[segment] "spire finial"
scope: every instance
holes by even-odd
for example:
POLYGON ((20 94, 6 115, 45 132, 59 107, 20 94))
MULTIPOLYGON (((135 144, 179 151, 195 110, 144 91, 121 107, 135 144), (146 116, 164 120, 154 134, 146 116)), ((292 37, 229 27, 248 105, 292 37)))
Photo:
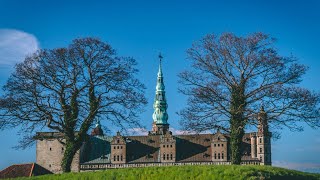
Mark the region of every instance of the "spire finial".
POLYGON ((162 54, 161 53, 160 51, 158 58, 159 56, 160 64, 163 58, 162 54))

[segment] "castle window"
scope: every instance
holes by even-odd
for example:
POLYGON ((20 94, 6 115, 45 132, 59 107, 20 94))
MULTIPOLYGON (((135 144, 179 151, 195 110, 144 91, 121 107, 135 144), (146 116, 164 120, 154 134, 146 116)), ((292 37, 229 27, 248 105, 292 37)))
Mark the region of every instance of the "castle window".
POLYGON ((50 146, 49 150, 51 151, 52 149, 50 146))
POLYGON ((220 145, 223 147, 223 144, 220 145))
POLYGON ((51 168, 51 164, 49 164, 50 169, 51 168))
POLYGON ((218 137, 218 142, 220 139, 220 137, 218 137))
POLYGON ((262 153, 262 148, 260 148, 260 153, 262 153))
POLYGON ((171 152, 170 158, 172 161, 173 157, 172 153, 171 152))
POLYGON ((172 145, 169 146, 172 148, 172 145))
POLYGON ((115 149, 116 149, 115 145, 114 148, 115 149))
POLYGON ((123 157, 122 154, 120 158, 121 160, 122 161, 123 161, 123 157))
POLYGON ((218 144, 218 147, 220 147, 220 144, 218 144))
POLYGON ((167 145, 167 149, 169 146, 170 145, 167 145))
POLYGON ((163 145, 163 148, 165 148, 165 145, 163 145))
POLYGON ((167 154, 167 160, 169 160, 169 154, 167 154))
POLYGON ((260 156, 260 161, 262 161, 262 156, 260 156))
POLYGON ((220 153, 218 153, 218 159, 220 159, 220 153))
POLYGON ((116 156, 114 156, 114 161, 116 161, 116 156))
POLYGON ((120 142, 118 138, 117 143, 119 143, 120 142))
POLYGON ((216 147, 216 144, 214 144, 214 147, 216 147))
POLYGON ((259 142, 262 143, 262 138, 259 138, 259 142))
POLYGON ((117 149, 119 149, 119 146, 117 146, 117 149))
POLYGON ((224 155, 223 151, 221 155, 222 159, 224 159, 224 155))
POLYGON ((117 155, 117 161, 119 161, 119 155, 117 155))
POLYGON ((163 155, 163 160, 165 160, 165 152, 163 155))
POLYGON ((217 155, 215 151, 214 155, 214 159, 217 159, 217 155))
POLYGON ((120 145, 120 149, 123 149, 122 145, 121 147, 120 145))

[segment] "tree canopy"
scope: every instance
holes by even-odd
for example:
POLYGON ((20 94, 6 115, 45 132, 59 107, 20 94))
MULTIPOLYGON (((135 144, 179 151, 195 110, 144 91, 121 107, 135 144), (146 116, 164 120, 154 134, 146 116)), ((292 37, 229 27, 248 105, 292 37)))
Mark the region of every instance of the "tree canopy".
MULTIPOLYGON (((262 103, 268 116, 268 122, 274 131, 285 126, 291 130, 303 130, 303 123, 315 128, 320 127, 319 115, 319 93, 313 92, 299 85, 308 68, 304 65, 298 63, 297 58, 290 56, 288 57, 280 55, 275 47, 275 39, 263 33, 257 33, 251 34, 245 37, 240 37, 230 33, 225 33, 220 36, 214 34, 210 34, 193 44, 191 48, 187 50, 188 59, 190 59, 192 64, 192 68, 179 74, 181 86, 179 91, 188 96, 188 100, 187 107, 179 112, 182 119, 181 123, 185 129, 190 130, 202 131, 213 129, 219 129, 231 133, 231 146, 233 149, 240 146, 245 127, 249 125, 258 125, 257 117, 262 103), (233 145, 234 140, 237 139, 237 143, 233 145)), ((236 152, 232 151, 237 157, 232 159, 232 163, 240 163, 240 151, 236 152)))
POLYGON ((68 47, 53 49, 43 49, 25 58, 23 62, 16 65, 15 70, 10 77, 4 87, 4 94, 0 100, 1 113, 0 124, 0 128, 4 128, 12 126, 21 126, 23 131, 27 134, 33 133, 45 127, 65 134, 65 142, 66 148, 62 165, 63 171, 70 171, 70 165, 75 152, 80 148, 88 130, 97 118, 107 121, 114 125, 122 127, 139 125, 138 117, 147 101, 144 96, 144 86, 136 77, 138 71, 135 67, 137 63, 133 58, 118 56, 115 50, 107 43, 95 38, 84 38, 82 39, 75 39, 68 47))

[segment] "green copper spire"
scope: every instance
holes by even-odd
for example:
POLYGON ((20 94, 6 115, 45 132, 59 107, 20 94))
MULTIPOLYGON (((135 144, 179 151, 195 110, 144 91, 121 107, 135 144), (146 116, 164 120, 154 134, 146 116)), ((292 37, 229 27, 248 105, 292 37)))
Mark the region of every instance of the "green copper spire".
POLYGON ((164 86, 162 70, 161 63, 163 57, 162 57, 160 53, 159 58, 160 62, 159 64, 159 68, 157 80, 156 91, 156 96, 155 98, 153 107, 154 107, 153 119, 156 124, 168 124, 167 119, 168 121, 167 107, 168 107, 165 96, 165 86, 164 86))

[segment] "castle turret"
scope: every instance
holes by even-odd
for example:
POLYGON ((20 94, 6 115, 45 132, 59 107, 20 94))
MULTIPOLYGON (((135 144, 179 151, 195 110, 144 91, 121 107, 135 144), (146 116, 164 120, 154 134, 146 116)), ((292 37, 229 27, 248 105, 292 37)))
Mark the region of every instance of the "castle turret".
POLYGON ((165 133, 169 130, 168 117, 167 110, 168 106, 166 101, 165 92, 165 88, 163 80, 163 76, 161 64, 162 57, 163 56, 159 55, 159 59, 160 59, 158 75, 157 77, 156 94, 153 107, 154 108, 153 119, 153 124, 152 133, 157 134, 167 134, 165 133))
POLYGON ((96 126, 95 124, 95 128, 91 131, 91 135, 94 136, 103 136, 104 135, 103 131, 101 127, 100 121, 98 119, 96 126))
POLYGON ((259 158, 260 162, 260 164, 265 165, 271 165, 271 134, 268 129, 268 123, 267 114, 264 110, 264 107, 262 106, 258 115, 258 123, 257 142, 257 158, 259 158))

